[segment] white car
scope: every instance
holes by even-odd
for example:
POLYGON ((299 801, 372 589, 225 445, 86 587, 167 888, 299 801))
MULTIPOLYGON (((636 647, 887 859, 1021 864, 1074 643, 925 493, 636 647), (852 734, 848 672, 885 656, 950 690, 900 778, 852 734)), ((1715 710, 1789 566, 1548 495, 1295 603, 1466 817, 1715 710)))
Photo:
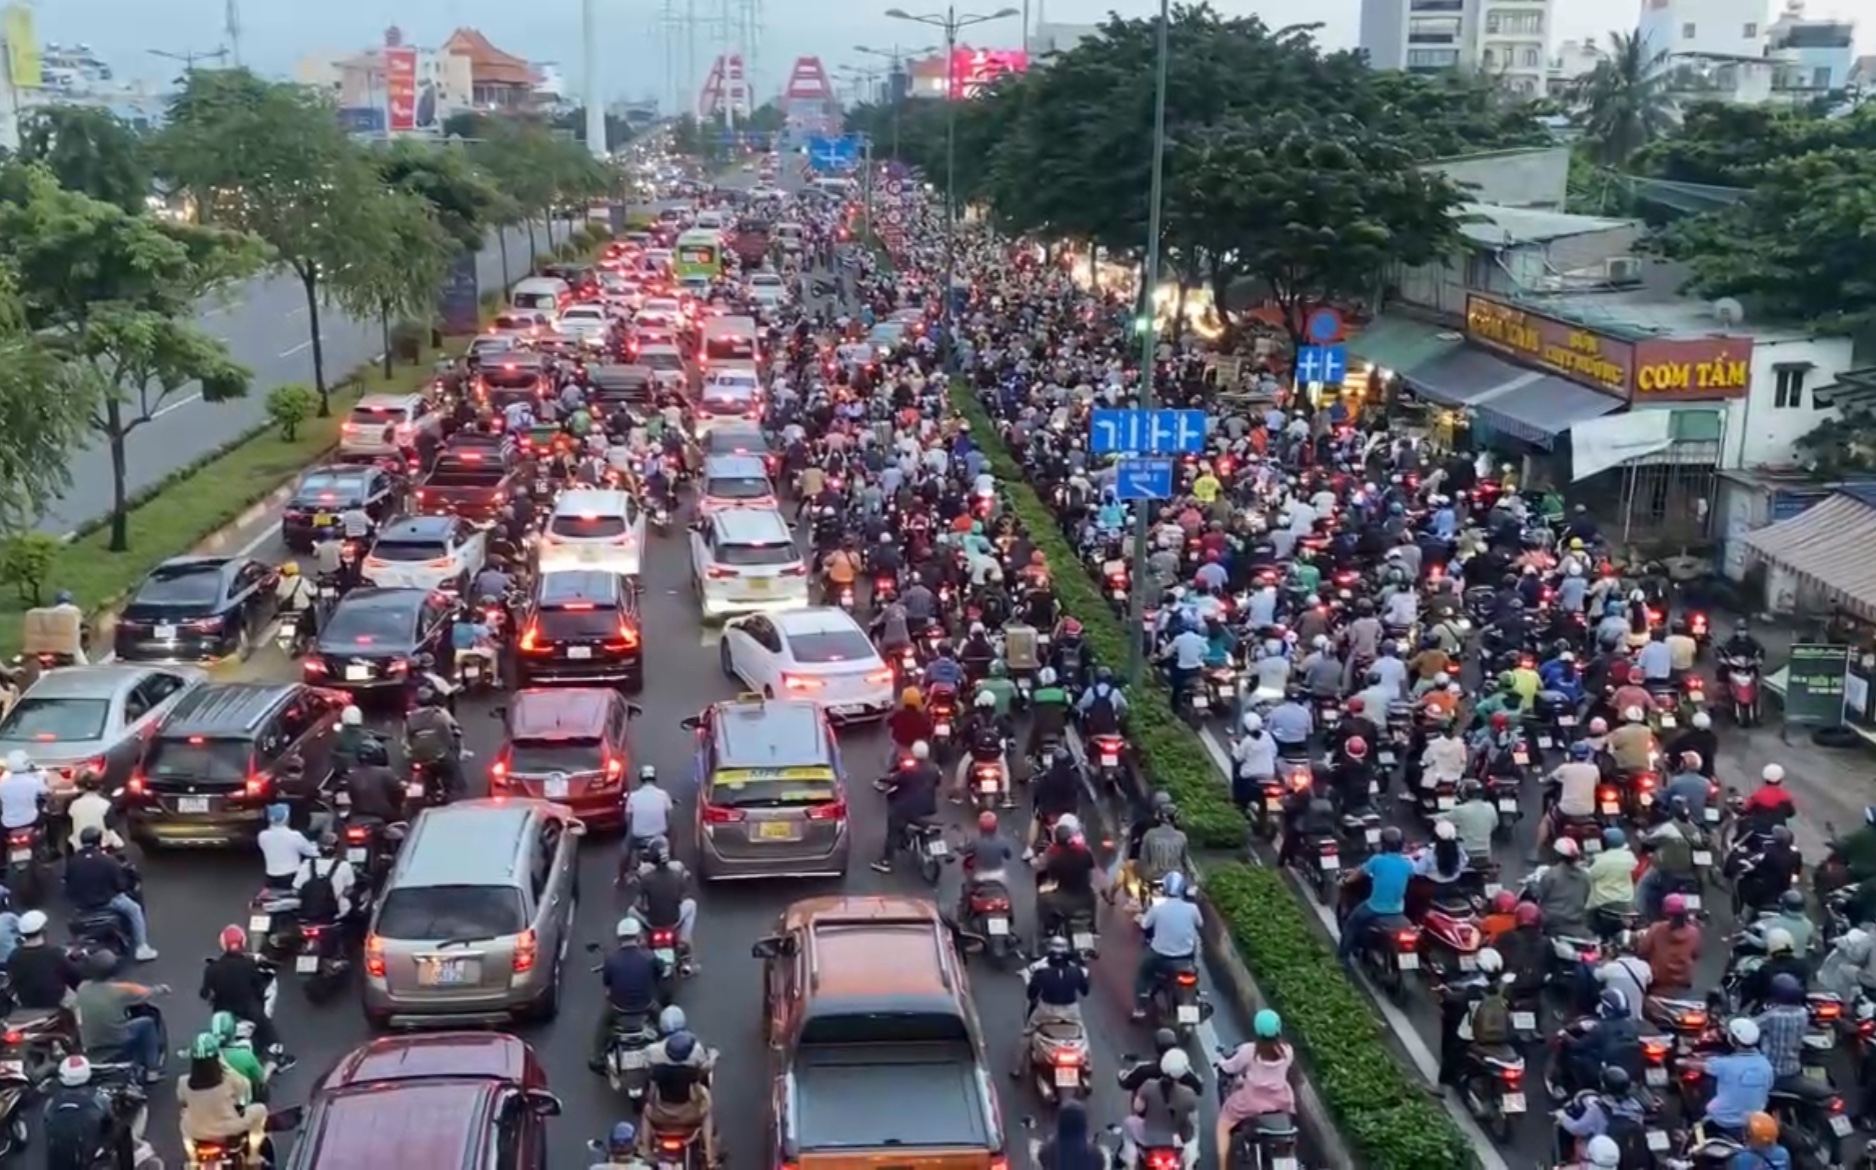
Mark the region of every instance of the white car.
POLYGON ((651 317, 663 323, 666 327, 670 327, 684 316, 682 302, 674 297, 649 297, 644 300, 638 314, 639 318, 651 317))
POLYGON ((771 510, 779 507, 779 499, 769 478, 766 465, 760 456, 741 454, 710 455, 704 459, 700 476, 697 503, 698 512, 704 515, 732 508, 753 508, 771 510))
POLYGON ((487 549, 486 532, 467 521, 455 516, 414 516, 392 521, 381 528, 363 564, 363 578, 381 588, 400 588, 466 590, 484 565, 487 549))
POLYGON ((642 570, 645 534, 645 517, 632 493, 614 490, 578 488, 561 492, 536 545, 539 574, 557 570, 585 569, 605 571, 636 578, 642 570))
POLYGON ((583 303, 570 306, 561 314, 559 321, 560 331, 578 342, 593 346, 603 345, 610 335, 613 323, 610 314, 604 305, 592 303, 583 303))
POLYGON ((779 308, 789 302, 789 289, 787 284, 779 274, 765 271, 752 275, 747 282, 748 292, 752 301, 764 308, 779 308))
POLYGON ((807 567, 787 522, 778 510, 732 509, 700 519, 690 530, 694 582, 706 619, 739 614, 807 609, 810 605, 807 567))
POLYGON ((894 673, 880 656, 869 637, 851 615, 838 608, 818 607, 796 611, 746 616, 727 621, 720 646, 721 666, 727 675, 741 680, 750 690, 780 697, 805 699, 816 703, 833 722, 884 717, 894 704, 894 673))

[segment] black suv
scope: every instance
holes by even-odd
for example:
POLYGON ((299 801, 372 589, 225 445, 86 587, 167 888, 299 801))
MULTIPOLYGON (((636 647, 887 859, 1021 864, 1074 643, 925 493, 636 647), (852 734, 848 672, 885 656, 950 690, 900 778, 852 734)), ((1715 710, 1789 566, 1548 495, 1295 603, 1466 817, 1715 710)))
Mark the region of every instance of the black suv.
POLYGON ((346 695, 300 683, 210 683, 185 693, 149 739, 125 795, 131 837, 146 845, 219 846, 244 842, 265 826, 265 807, 273 802, 305 800, 331 771, 331 753, 346 695), (304 764, 298 786, 290 791, 281 780, 282 762, 295 753, 304 764))
POLYGON ((540 575, 516 628, 521 632, 515 646, 517 688, 540 682, 615 682, 637 691, 643 684, 642 631, 636 595, 622 576, 599 570, 551 571, 540 575))

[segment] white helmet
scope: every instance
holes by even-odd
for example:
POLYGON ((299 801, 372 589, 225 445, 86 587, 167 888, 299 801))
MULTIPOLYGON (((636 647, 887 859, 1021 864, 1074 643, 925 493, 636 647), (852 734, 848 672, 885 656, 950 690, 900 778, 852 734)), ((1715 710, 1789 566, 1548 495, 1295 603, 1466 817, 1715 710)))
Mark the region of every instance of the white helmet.
POLYGON ((92 1067, 88 1059, 82 1055, 75 1054, 64 1059, 59 1065, 58 1077, 61 1084, 68 1087, 80 1087, 88 1084, 92 1077, 92 1067))
POLYGON ((1644 714, 1641 707, 1632 705, 1625 708, 1623 712, 1623 717, 1625 721, 1632 723, 1640 723, 1644 718, 1644 714))
POLYGON ((1635 603, 1643 603, 1646 599, 1644 592, 1639 589, 1635 589, 1629 595, 1628 601, 1635 603))
POLYGON ((1795 947, 1795 940, 1789 930, 1778 926, 1765 932, 1764 941, 1765 949, 1768 955, 1773 955, 1793 951, 1795 947))
POLYGON ((1499 973, 1503 970, 1504 962, 1501 954, 1495 948, 1485 947, 1480 950, 1476 957, 1477 968, 1480 973, 1490 975, 1499 973))
POLYGON ((1055 825, 1058 830, 1066 829, 1070 835, 1078 834, 1083 830, 1077 815, 1070 813, 1062 815, 1056 819, 1055 825))
POLYGON ((991 709, 996 707, 997 702, 995 695, 988 691, 980 691, 975 698, 973 705, 979 709, 991 709))
POLYGON ((1181 1079, 1191 1072, 1191 1063, 1189 1055, 1182 1048, 1174 1047, 1165 1052, 1160 1061, 1159 1068, 1161 1074, 1165 1077, 1173 1079, 1181 1079))
POLYGON ((48 925, 48 916, 42 911, 35 909, 26 912, 20 916, 18 923, 19 932, 24 937, 35 937, 44 933, 48 925))
POLYGON ((1576 840, 1566 836, 1561 836, 1553 842, 1552 847, 1558 857, 1564 859, 1576 859, 1580 854, 1580 849, 1576 840))
POLYGON ((20 773, 32 770, 32 761, 25 751, 16 749, 10 752, 6 758, 6 767, 9 772, 20 773))
POLYGON ((1050 667, 1044 667, 1037 673, 1037 687, 1053 687, 1057 681, 1056 672, 1050 667))
POLYGON ((1744 1017, 1736 1017, 1728 1022, 1727 1031, 1729 1038, 1735 1046, 1748 1048, 1757 1046, 1760 1041, 1760 1028, 1754 1020, 1744 1017))
POLYGON ((1762 779, 1766 784, 1777 785, 1781 784, 1786 774, 1784 769, 1781 765, 1775 763, 1766 765, 1762 772, 1762 779))
POLYGON ((1441 841, 1452 841, 1456 839, 1457 835, 1456 827, 1449 819, 1442 819, 1436 821, 1434 827, 1434 836, 1441 841))
POLYGON ((1615 1170, 1620 1166, 1622 1153, 1620 1146, 1614 1139, 1605 1134, 1597 1134, 1589 1139, 1584 1148, 1584 1155, 1588 1166, 1601 1170, 1615 1170))
POLYGON ((911 753, 913 759, 919 761, 929 760, 931 751, 929 743, 923 740, 915 742, 912 746, 911 753))
POLYGON ((362 712, 357 706, 348 704, 341 712, 341 721, 344 726, 355 727, 362 726, 363 719, 362 712))
POLYGON ((1711 727, 1711 717, 1706 711, 1700 711, 1695 713, 1692 719, 1692 724, 1695 729, 1706 730, 1711 727))
POLYGON ((1246 734, 1256 734, 1261 732, 1263 728, 1263 721, 1260 715, 1253 710, 1245 714, 1242 721, 1242 728, 1246 734))
POLYGON ((643 925, 636 915, 628 915, 619 919, 615 927, 615 938, 621 942, 638 942, 643 936, 643 925))

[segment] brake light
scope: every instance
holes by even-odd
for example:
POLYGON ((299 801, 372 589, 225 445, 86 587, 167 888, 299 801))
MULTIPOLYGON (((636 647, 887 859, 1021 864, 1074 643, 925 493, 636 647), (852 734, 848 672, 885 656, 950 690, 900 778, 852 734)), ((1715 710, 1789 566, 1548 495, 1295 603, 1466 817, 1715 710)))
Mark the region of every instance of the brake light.
POLYGON ((492 784, 499 786, 505 786, 508 782, 508 764, 504 758, 499 758, 491 764, 490 770, 492 784))
POLYGON ((224 1148, 218 1144, 206 1142, 191 1142, 194 1153, 194 1160, 201 1163, 211 1163, 220 1160, 224 1154, 224 1148))
POLYGON ((814 821, 840 821, 846 819, 848 815, 847 803, 843 800, 836 800, 831 802, 809 806, 805 811, 806 819, 814 821))
POLYGON ((1669 1051, 1669 1046, 1666 1042, 1645 1040, 1642 1043, 1643 1056, 1651 1064, 1664 1064, 1669 1051))
POLYGON ((28 831, 16 832, 9 834, 8 840, 10 845, 18 846, 31 844, 34 836, 32 831, 28 831))
POLYGON ((617 643, 626 649, 635 648, 639 642, 639 635, 631 626, 622 621, 618 633, 617 643))
POLYGON ((713 580, 723 580, 737 576, 736 570, 714 565, 707 568, 706 573, 707 578, 713 580))
POLYGON ((530 626, 523 634, 518 648, 527 653, 537 652, 540 648, 538 642, 539 634, 538 627, 530 626))
POLYGON ((892 682, 894 677, 892 670, 888 668, 870 673, 865 676, 865 681, 874 684, 888 684, 892 682))
POLYGON ((270 789, 270 780, 266 776, 256 773, 251 773, 246 780, 244 786, 244 794, 250 798, 257 798, 264 797, 270 789))
POLYGON ((386 967, 383 942, 375 933, 368 936, 365 946, 365 965, 368 976, 382 979, 386 974, 386 967))
POLYGON ((1598 790, 1597 797, 1599 803, 1612 803, 1618 800, 1619 794, 1616 788, 1612 786, 1604 786, 1598 790))
POLYGON ((367 841, 369 834, 367 828, 360 826, 346 828, 345 836, 348 843, 362 843, 367 841))
POLYGON ((1498 1069, 1499 1077, 1507 1089, 1515 1090, 1522 1082, 1525 1070, 1521 1067, 1502 1067, 1498 1069))
POLYGON ((1845 1103, 1842 1097, 1838 1096, 1834 1096, 1827 1101, 1825 1106, 1828 1112, 1834 1114, 1842 1114, 1845 1110, 1845 1103))
POLYGON ((793 565, 785 567, 780 571, 780 575, 784 577, 802 577, 806 575, 806 568, 804 564, 797 563, 793 565))
POLYGON ((1053 1054, 1052 1061, 1056 1067, 1079 1067, 1083 1062, 1083 1054, 1080 1049, 1070 1048, 1057 1048, 1053 1054))
POLYGON ((618 784, 622 779, 626 761, 618 757, 608 755, 604 763, 605 784, 609 786, 618 784))
POLYGON ((1156 1149, 1148 1151, 1146 1159, 1147 1170, 1179 1170, 1181 1159, 1178 1151, 1170 1150, 1156 1149))
POLYGON ((1677 1026, 1684 1030, 1692 1031, 1706 1029, 1708 1022, 1707 1012, 1695 1010, 1682 1013, 1679 1018, 1677 1026))
POLYGON ((1821 1020, 1835 1020, 1841 1017, 1842 1011, 1842 1003, 1837 1001, 1826 1001, 1814 1005, 1814 1015, 1821 1020))
POLYGON ((1175 983, 1182 987, 1195 987, 1198 983, 1198 977, 1195 971, 1182 970, 1175 973, 1175 983))
POLYGON ((669 1153, 679 1153, 685 1148, 686 1138, 682 1136, 675 1136, 661 1135, 659 1139, 659 1146, 661 1151, 669 1153))
POLYGON ((147 785, 144 777, 139 773, 131 776, 127 782, 127 792, 131 795, 141 796, 147 792, 147 785))
POLYGON ((514 973, 521 974, 533 970, 538 956, 538 938, 534 930, 528 929, 517 937, 512 957, 512 969, 514 973))
POLYGON ((304 672, 309 675, 324 675, 329 668, 322 660, 309 658, 303 661, 304 672))
POLYGON ((1396 932, 1395 941, 1397 949, 1404 950, 1412 949, 1418 945, 1419 933, 1417 929, 1403 929, 1396 932))
POLYGON ((741 822, 747 817, 743 809, 706 803, 702 807, 702 818, 706 824, 728 824, 741 822))
POLYGON ((1657 778, 1651 773, 1642 773, 1637 776, 1635 781, 1638 788, 1644 792, 1652 791, 1657 786, 1657 778))
POLYGON ((447 557, 425 561, 426 567, 433 568, 449 568, 453 562, 452 559, 447 557))
POLYGON ((784 688, 793 691, 808 691, 821 689, 823 685, 820 679, 794 675, 783 675, 784 688))
POLYGON ((20 1045, 24 1040, 24 1034, 22 1031, 10 1029, 4 1035, 3 1039, 5 1044, 10 1045, 20 1045))

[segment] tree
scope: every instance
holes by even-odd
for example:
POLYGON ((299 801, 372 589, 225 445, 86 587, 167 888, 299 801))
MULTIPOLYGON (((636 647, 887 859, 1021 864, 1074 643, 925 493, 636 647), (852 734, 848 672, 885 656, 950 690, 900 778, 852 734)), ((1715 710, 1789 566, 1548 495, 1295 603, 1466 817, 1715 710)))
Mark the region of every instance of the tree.
POLYGON ((531 262, 542 250, 534 229, 537 220, 550 224, 556 210, 599 194, 609 193, 614 180, 611 173, 575 142, 555 137, 536 125, 511 122, 489 124, 473 155, 478 164, 512 200, 517 220, 528 233, 531 262))
POLYGON ((357 319, 378 318, 383 342, 382 364, 387 379, 393 372, 394 352, 392 328, 394 320, 406 317, 427 322, 433 318, 435 295, 461 245, 443 227, 426 201, 410 191, 382 189, 370 193, 352 218, 353 231, 358 232, 350 262, 330 274, 327 287, 338 304, 357 319))
POLYGON ((1590 71, 1573 84, 1571 98, 1577 110, 1573 119, 1593 146, 1595 159, 1604 166, 1623 167, 1637 152, 1673 129, 1677 112, 1669 88, 1673 74, 1667 66, 1666 50, 1652 50, 1650 43, 1638 33, 1611 32, 1609 48, 1590 71))
POLYGON ((1725 209, 1684 218, 1669 226, 1655 243, 1664 254, 1687 264, 1692 274, 1686 290, 1703 297, 1729 296, 1749 300, 1757 316, 1805 325, 1829 333, 1856 334, 1876 324, 1876 230, 1876 151, 1837 147, 1771 163, 1762 170, 1758 183, 1744 200, 1725 209))
POLYGON ((1844 117, 1825 117, 1789 106, 1702 102, 1685 107, 1676 133, 1655 143, 1636 158, 1636 167, 1652 177, 1674 182, 1721 187, 1754 187, 1770 165, 1799 156, 1838 147, 1876 152, 1876 104, 1865 104, 1844 117))
POLYGON ((143 144, 130 126, 102 108, 79 106, 48 106, 35 111, 22 129, 19 154, 20 160, 45 165, 65 189, 81 192, 132 214, 142 213, 153 190, 143 144))
POLYGON ((7 421, 0 429, 0 532, 11 534, 30 528, 70 485, 69 458, 83 441, 88 413, 84 399, 72 382, 70 372, 32 328, 11 266, 0 266, 0 417, 7 421))
POLYGON ((343 135, 330 107, 299 85, 263 81, 245 70, 200 70, 186 74, 181 92, 173 99, 159 145, 163 169, 195 194, 205 220, 251 233, 272 248, 274 260, 297 275, 306 299, 315 388, 321 397, 321 417, 330 415, 330 392, 326 378, 321 318, 323 274, 345 267, 357 257, 361 209, 381 183, 366 156, 343 135))
POLYGON ((430 208, 439 226, 464 249, 479 251, 485 241, 501 196, 487 175, 476 168, 462 150, 400 140, 373 156, 380 176, 390 186, 421 198, 430 208))
POLYGON ((223 343, 204 334, 194 323, 195 304, 212 286, 253 273, 264 260, 260 242, 238 234, 132 214, 80 192, 65 190, 44 167, 13 164, 0 173, 0 254, 9 257, 18 273, 27 326, 62 365, 62 379, 87 416, 88 425, 106 440, 112 465, 111 551, 127 549, 126 437, 152 419, 176 392, 194 382, 204 402, 218 402, 246 394, 250 372, 232 360, 223 343))

